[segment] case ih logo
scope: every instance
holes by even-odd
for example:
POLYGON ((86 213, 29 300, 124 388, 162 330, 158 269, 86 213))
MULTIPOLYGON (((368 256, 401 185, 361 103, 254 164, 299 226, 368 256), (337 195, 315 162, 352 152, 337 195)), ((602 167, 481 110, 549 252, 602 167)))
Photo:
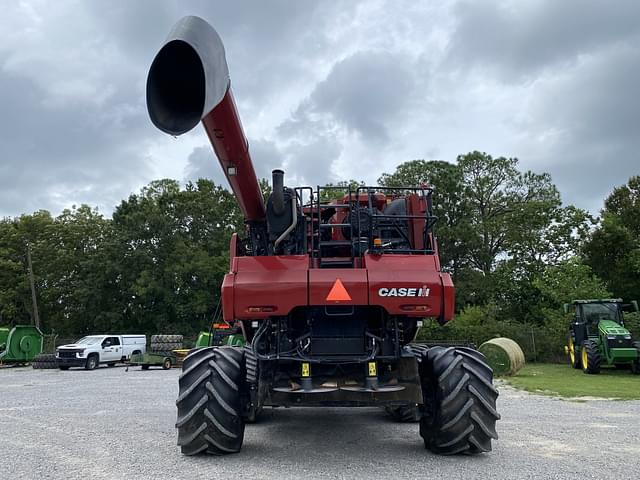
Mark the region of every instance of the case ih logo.
POLYGON ((403 287, 399 288, 389 288, 383 287, 378 290, 378 295, 381 297, 429 297, 430 289, 426 285, 420 288, 407 288, 403 287))

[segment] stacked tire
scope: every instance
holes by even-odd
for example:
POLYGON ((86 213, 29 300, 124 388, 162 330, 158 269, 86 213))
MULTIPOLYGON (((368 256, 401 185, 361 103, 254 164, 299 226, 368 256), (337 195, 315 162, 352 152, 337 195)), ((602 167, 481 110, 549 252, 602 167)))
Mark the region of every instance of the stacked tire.
POLYGON ((176 349, 182 349, 183 343, 183 335, 152 335, 150 341, 150 348, 151 352, 158 354, 165 355, 172 355, 172 351, 176 349))
POLYGON ((58 369, 58 363, 55 354, 38 354, 32 362, 32 368, 37 369, 58 369))

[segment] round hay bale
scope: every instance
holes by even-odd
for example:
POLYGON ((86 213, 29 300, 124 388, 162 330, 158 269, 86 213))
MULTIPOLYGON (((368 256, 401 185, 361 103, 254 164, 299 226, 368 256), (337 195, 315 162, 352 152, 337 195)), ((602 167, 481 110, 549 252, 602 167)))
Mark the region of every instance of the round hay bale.
POLYGON ((517 343, 510 338, 499 337, 490 340, 482 344, 478 350, 485 355, 488 363, 492 368, 496 376, 509 376, 514 375, 525 365, 525 359, 523 351, 517 343))

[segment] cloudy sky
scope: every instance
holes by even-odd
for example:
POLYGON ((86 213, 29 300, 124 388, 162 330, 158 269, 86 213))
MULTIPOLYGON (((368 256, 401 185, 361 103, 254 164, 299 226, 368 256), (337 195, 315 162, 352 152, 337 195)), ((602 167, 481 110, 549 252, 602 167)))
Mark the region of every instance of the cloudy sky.
POLYGON ((154 129, 146 113, 144 90, 148 66, 172 25, 183 15, 196 14, 208 20, 219 32, 225 44, 234 92, 259 176, 268 176, 272 168, 285 167, 289 184, 315 184, 352 178, 371 182, 403 161, 420 158, 454 161, 458 154, 474 150, 519 158, 524 169, 551 173, 565 201, 596 212, 613 187, 640 173, 640 2, 635 0, 608 2, 591 0, 473 1, 209 1, 144 1, 0 0, 0 216, 11 216, 46 208, 55 214, 74 204, 86 203, 109 215, 116 203, 155 178, 174 178, 182 181, 205 176, 221 182, 223 178, 201 127, 175 140, 154 129))

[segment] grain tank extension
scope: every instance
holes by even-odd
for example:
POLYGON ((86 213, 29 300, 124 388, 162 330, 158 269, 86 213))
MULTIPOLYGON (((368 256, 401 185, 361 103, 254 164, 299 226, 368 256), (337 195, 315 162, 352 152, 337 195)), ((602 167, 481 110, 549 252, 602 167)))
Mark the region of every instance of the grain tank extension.
POLYGON ((264 406, 381 406, 394 414, 395 419, 420 418, 420 433, 428 449, 443 454, 488 452, 495 437, 497 391, 492 384, 492 372, 479 352, 465 348, 427 347, 413 343, 421 320, 432 317, 443 325, 454 317, 454 287, 449 275, 441 271, 432 210, 432 188, 423 185, 398 188, 367 186, 348 188, 313 186, 287 187, 283 170, 272 171, 273 192, 265 202, 258 183, 231 90, 228 68, 221 39, 210 25, 196 16, 180 19, 152 63, 147 82, 147 105, 151 120, 161 131, 178 136, 202 122, 221 166, 238 201, 246 223, 244 239, 234 233, 230 243, 230 266, 222 285, 223 319, 241 331, 248 345, 241 347, 211 347, 194 350, 184 361, 177 402, 178 443, 186 455, 202 452, 221 454, 240 451, 245 425, 254 420, 264 406))

